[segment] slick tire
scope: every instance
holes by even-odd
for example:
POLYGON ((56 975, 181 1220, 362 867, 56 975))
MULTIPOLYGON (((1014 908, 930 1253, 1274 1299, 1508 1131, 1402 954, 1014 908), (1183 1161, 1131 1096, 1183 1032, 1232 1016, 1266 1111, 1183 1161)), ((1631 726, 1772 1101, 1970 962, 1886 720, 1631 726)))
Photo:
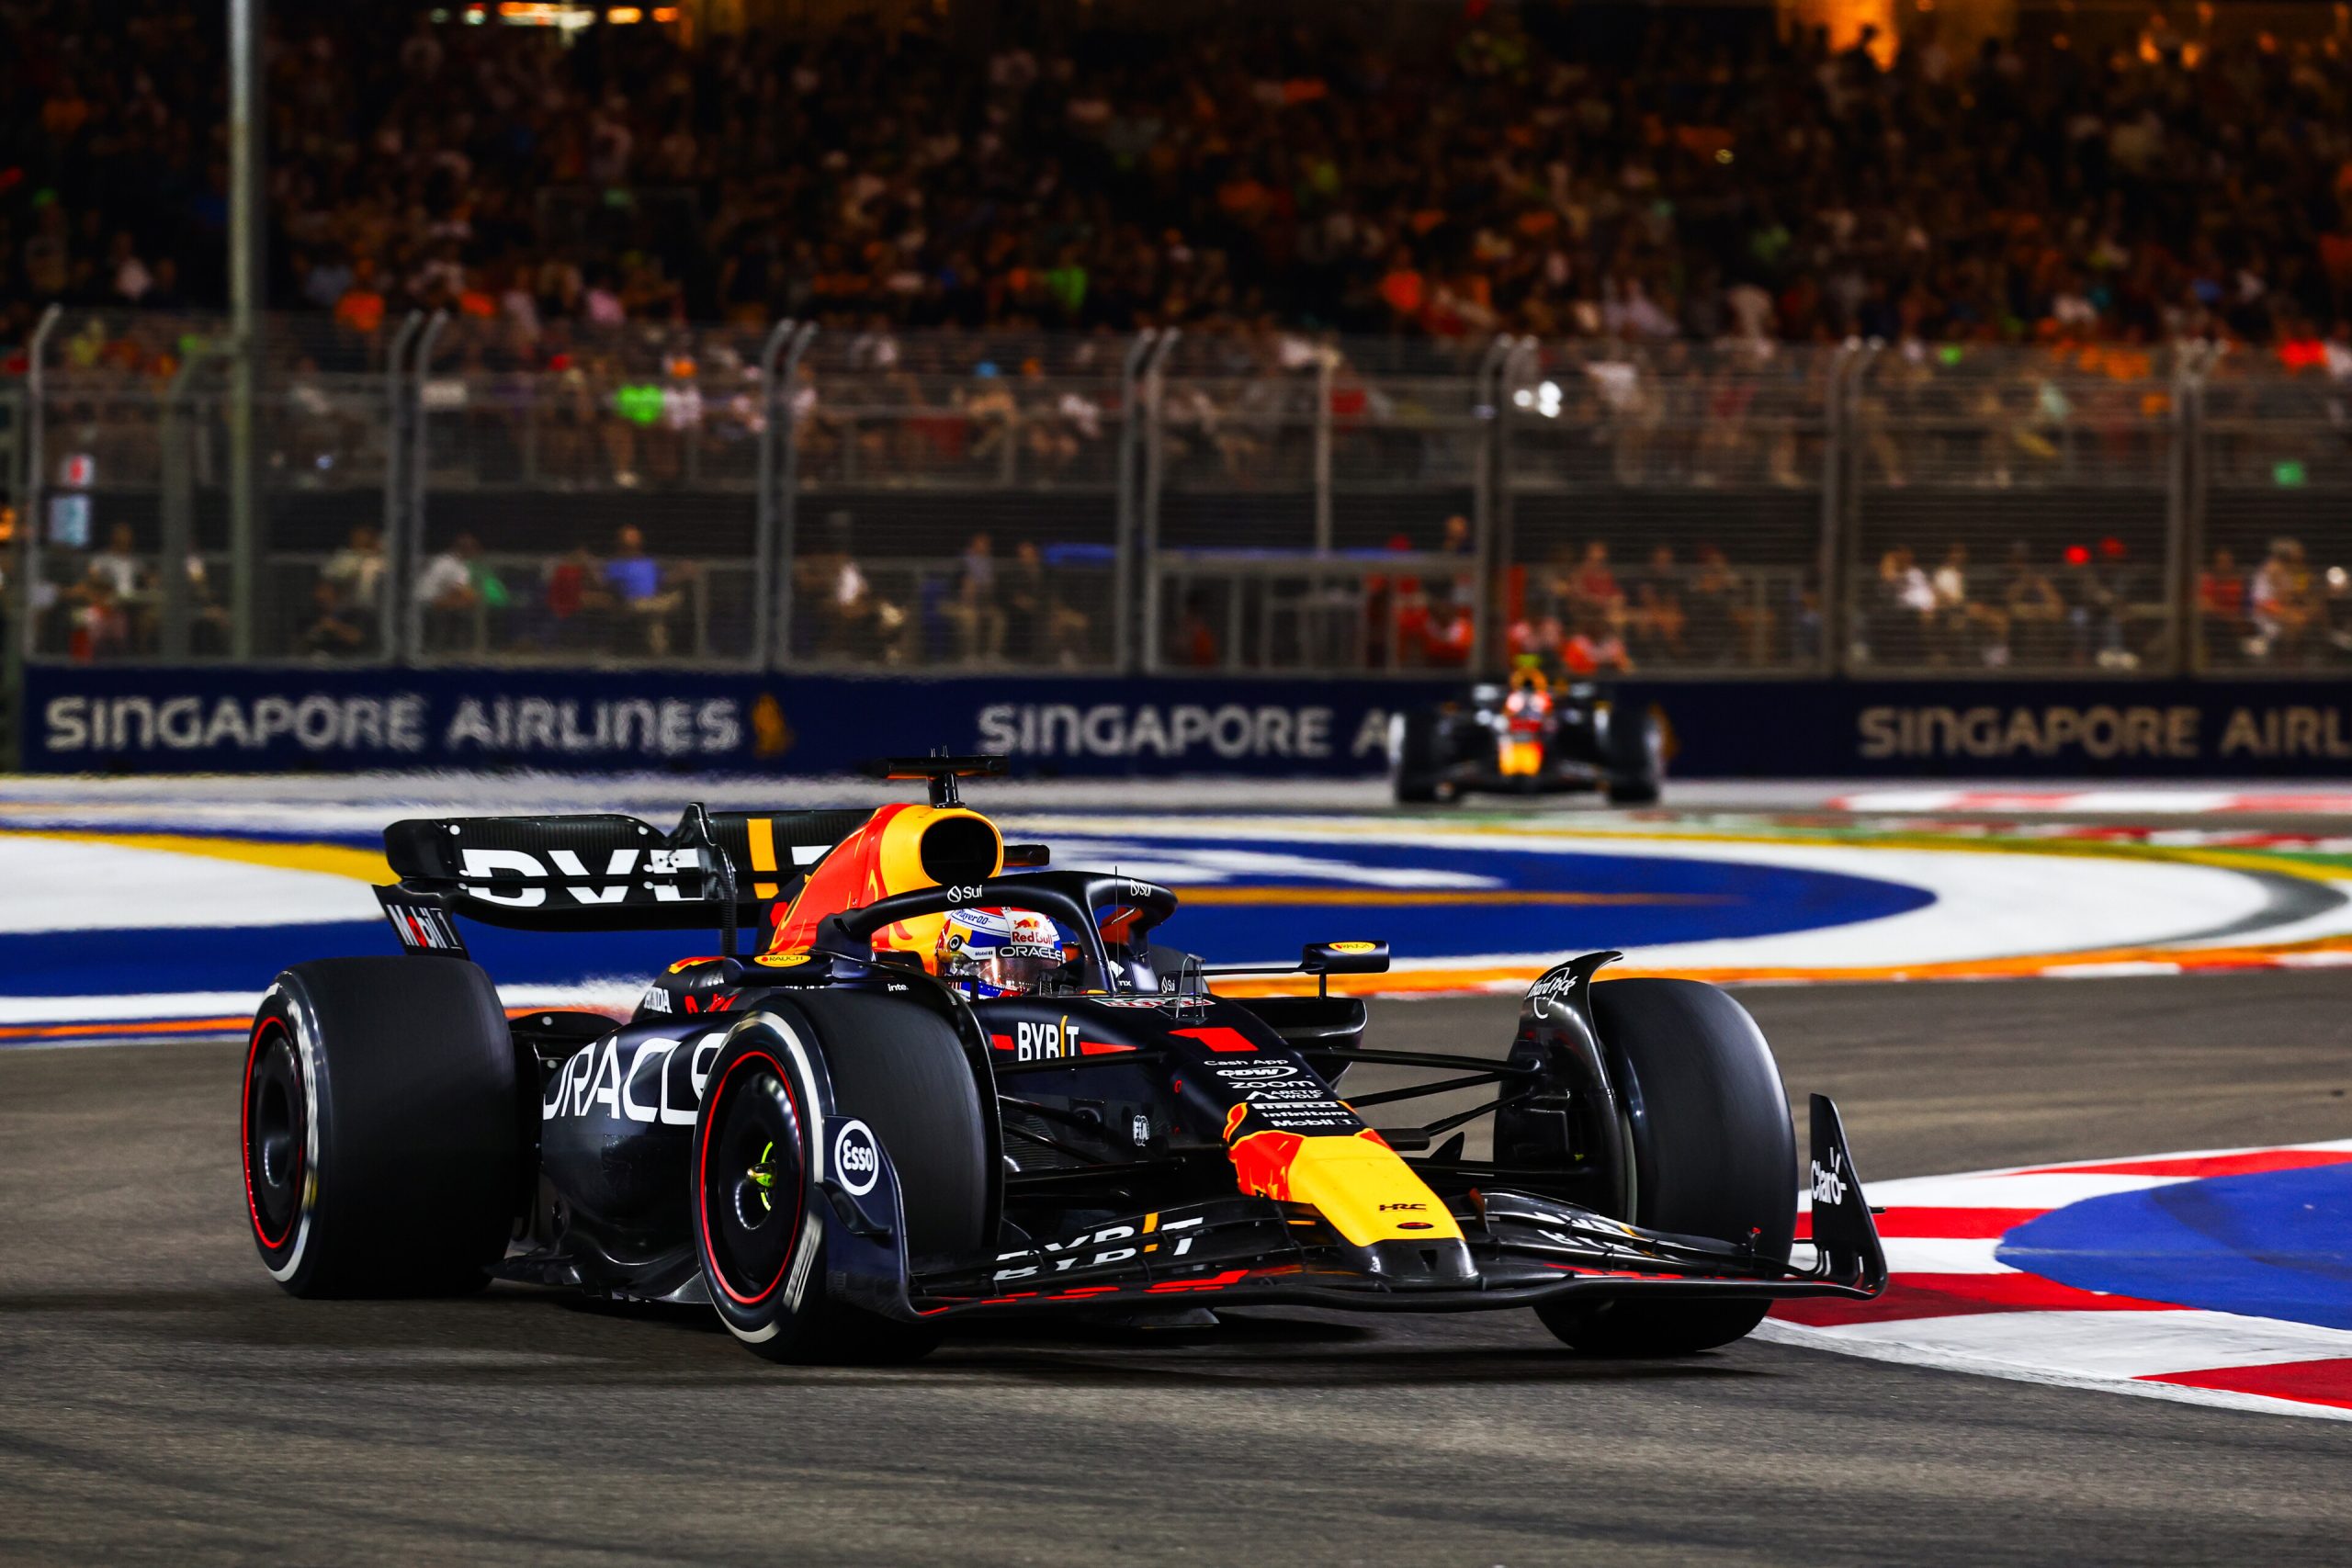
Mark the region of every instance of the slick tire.
POLYGON ((1440 782, 1445 762, 1436 715, 1426 711, 1408 711, 1398 717, 1398 737, 1393 780, 1395 800, 1401 805, 1426 805, 1439 803, 1442 797, 1440 782))
POLYGON ((1611 770, 1605 787, 1606 797, 1612 806, 1634 807, 1656 805, 1661 797, 1664 765, 1663 734, 1657 715, 1646 706, 1637 710, 1621 705, 1612 709, 1605 762, 1611 770))
POLYGON ((525 1134, 515 1055, 505 1015, 487 975, 472 963, 445 956, 322 959, 279 974, 257 1011, 245 1058, 240 1129, 247 1214, 263 1264, 286 1291, 300 1297, 380 1297, 463 1293, 481 1288, 505 1249, 524 1185, 525 1134))
MULTIPOLYGON (((1599 1035, 1620 1095, 1634 1222, 1646 1227, 1739 1244, 1754 1234, 1757 1252, 1784 1263, 1793 1238, 1797 1182, 1793 1128, 1776 1063, 1754 1020, 1728 994, 1712 986, 1678 979, 1631 979, 1598 984, 1589 992, 1599 1035)), ((1763 1300, 1667 1301, 1654 1296, 1581 1306, 1562 1303, 1536 1308, 1546 1325, 1577 1350, 1614 1356, 1671 1356, 1701 1351, 1739 1339, 1759 1324, 1770 1304, 1763 1300)))
POLYGON ((807 1179, 816 1114, 783 1036, 786 1031, 822 1059, 832 1084, 837 1114, 864 1121, 884 1150, 899 1180, 910 1258, 971 1258, 983 1248, 991 1169, 978 1090, 961 1041, 939 1014, 903 1000, 851 992, 811 992, 763 1004, 773 1021, 759 1019, 740 1029, 713 1063, 697 1118, 693 1154, 693 1235, 708 1294, 722 1321, 757 1354, 778 1362, 884 1363, 916 1359, 936 1345, 935 1333, 827 1299, 823 1197, 807 1179))

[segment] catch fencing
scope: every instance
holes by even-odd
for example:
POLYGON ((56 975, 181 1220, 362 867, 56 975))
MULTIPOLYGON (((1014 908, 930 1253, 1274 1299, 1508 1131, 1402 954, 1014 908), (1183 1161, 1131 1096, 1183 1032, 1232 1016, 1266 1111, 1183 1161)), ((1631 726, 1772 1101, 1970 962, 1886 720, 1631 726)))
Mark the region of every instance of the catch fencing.
POLYGON ((220 320, 62 311, 44 320, 23 378, 0 384, 10 647, 33 661, 275 661, 1453 677, 1529 653, 1581 671, 1673 678, 2345 674, 2352 666, 2352 361, 2336 346, 2175 347, 1365 341, 1283 333, 1073 334, 530 323, 507 317, 270 318, 258 350, 254 513, 243 527, 232 508, 232 344, 220 320))

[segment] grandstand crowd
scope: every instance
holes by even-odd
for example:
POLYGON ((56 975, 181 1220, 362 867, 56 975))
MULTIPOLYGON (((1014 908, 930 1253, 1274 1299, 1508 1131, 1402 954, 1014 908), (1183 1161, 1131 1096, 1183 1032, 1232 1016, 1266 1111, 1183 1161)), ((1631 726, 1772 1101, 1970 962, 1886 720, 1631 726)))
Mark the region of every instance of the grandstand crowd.
MULTIPOLYGON (((1513 457, 1537 483, 1791 492, 1820 483, 1819 428, 1838 342, 1891 343, 1855 398, 1856 481, 1883 492, 2161 476, 2174 344, 2198 339, 2304 383, 2352 380, 2352 65, 2331 43, 2149 41, 2112 51, 2047 38, 1947 49, 1925 13, 1892 53, 1777 28, 1770 12, 1664 8, 1596 30, 1569 8, 1468 4, 1400 41, 1272 25, 971 37, 957 11, 812 36, 681 37, 651 23, 560 31, 376 7, 275 7, 266 48, 270 305, 300 329, 272 335, 269 471, 310 487, 373 483, 384 462, 379 392, 335 375, 380 368, 397 321, 446 310, 433 481, 537 493, 745 484, 764 418, 757 346, 774 321, 816 321, 827 348, 801 367, 788 403, 800 483, 1047 491, 1114 482, 1126 333, 1179 325, 1189 344, 1155 410, 1172 486, 1238 495, 1301 484, 1310 458, 1297 378, 1327 355, 1336 467, 1354 484, 1424 485, 1460 463, 1453 398, 1498 331, 1544 340, 1518 396, 1553 436, 1513 457)), ((182 317, 224 302, 228 163, 219 15, 153 0, 0 0, 1 371, 47 305, 72 308, 51 362, 164 383, 188 350, 182 317)), ((2028 509, 1867 547, 1850 574, 1848 661, 1894 669, 2124 669, 2162 659, 2170 587, 2154 537, 2110 538, 2028 509)), ((1602 524, 1521 544, 1500 620, 1509 648, 1595 673, 1813 663, 1828 639, 1809 536, 1701 513, 1686 527, 1602 524)), ((1040 516, 1004 535, 874 525, 829 505, 794 565, 794 657, 865 663, 1089 664, 1109 657, 1108 568, 1040 516)), ((749 611, 744 571, 672 525, 544 538, 520 514, 445 538, 413 585, 429 650, 704 658, 749 611)), ((2211 666, 2336 667, 2352 657, 2352 584, 2334 530, 2214 549, 2193 590, 2199 652, 2211 666)), ((157 646, 164 568, 150 535, 105 515, 32 586, 40 642, 79 658, 134 657, 157 646)), ((383 547, 364 526, 287 550, 277 644, 320 658, 368 657, 386 645, 383 547)), ((1372 571, 1343 610, 1367 663, 1454 668, 1471 659, 1470 579, 1372 571)), ((157 412, 75 390, 57 396, 54 422, 105 475, 154 467, 157 412)), ((1234 597, 1189 591, 1164 606, 1167 663, 1217 668, 1236 643, 1234 597)), ((1351 548, 1462 553, 1461 520, 1432 496, 1426 513, 1350 536, 1351 548)), ((2236 483, 2306 482, 2242 423, 2214 469, 2236 483)), ((219 585, 190 558, 191 644, 226 646, 219 585)))
MULTIPOLYGON (((1058 327, 1284 323, 1359 333, 1939 340, 2211 335, 2352 347, 2352 63, 2332 44, 2180 44, 2111 52, 2053 39, 1946 49, 1926 17, 1887 66, 1757 13, 1669 9, 1596 44, 1568 8, 1470 4, 1432 36, 1380 47, 1338 30, 1231 26, 972 40, 945 20, 849 26, 821 37, 708 37, 690 50, 666 27, 596 25, 573 35, 385 7, 274 7, 266 50, 270 302, 326 312, 366 333, 413 304, 517 321, 741 319, 1058 327)), ((16 340, 46 302, 162 308, 222 299, 227 172, 220 12, 159 0, 10 0, 0 21, 0 344, 16 340)))

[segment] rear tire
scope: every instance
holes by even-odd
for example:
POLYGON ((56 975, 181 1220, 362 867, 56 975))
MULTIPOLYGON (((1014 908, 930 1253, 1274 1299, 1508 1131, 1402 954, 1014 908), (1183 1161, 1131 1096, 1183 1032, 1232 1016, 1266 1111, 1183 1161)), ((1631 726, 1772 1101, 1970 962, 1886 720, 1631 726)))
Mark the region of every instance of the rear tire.
MULTIPOLYGON (((1758 1256, 1785 1263, 1793 1239, 1797 1183, 1793 1127, 1776 1064, 1754 1020, 1726 992, 1702 983, 1671 979, 1630 979, 1597 985, 1589 993, 1600 1042, 1618 1084, 1632 1182, 1632 1221, 1645 1227, 1738 1244, 1751 1236, 1758 1256)), ((1765 1299, 1665 1300, 1653 1296, 1584 1305, 1564 1303, 1535 1309, 1556 1336, 1579 1350, 1615 1356, 1680 1356, 1742 1338, 1760 1322, 1771 1304, 1765 1299)))
MULTIPOLYGON (((807 1180, 807 1159, 815 1115, 775 1032, 756 1026, 739 1032, 713 1064, 695 1132, 693 1165, 695 1242, 710 1298, 725 1324, 758 1355, 781 1362, 888 1363, 915 1359, 936 1346, 936 1332, 828 1299, 825 1289, 824 1224, 807 1180)), ((991 1173, 978 1089, 960 1039, 939 1014, 902 1000, 850 992, 810 992, 764 1004, 826 1063, 839 1115, 864 1121, 888 1156, 898 1179, 910 1258, 971 1258, 983 1248, 991 1173)))
POLYGON ((480 1289, 504 1251, 520 1202, 523 1149, 514 1048, 496 990, 479 966, 451 957, 338 958, 300 964, 281 974, 263 999, 249 1043, 240 1123, 248 1217, 264 1265, 289 1293, 306 1298, 454 1294, 480 1289))

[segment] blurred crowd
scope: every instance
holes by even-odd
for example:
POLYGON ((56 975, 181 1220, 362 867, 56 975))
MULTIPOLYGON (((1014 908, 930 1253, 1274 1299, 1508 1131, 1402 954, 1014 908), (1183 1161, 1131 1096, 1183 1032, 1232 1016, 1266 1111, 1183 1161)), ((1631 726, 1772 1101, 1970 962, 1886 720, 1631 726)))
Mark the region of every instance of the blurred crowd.
MULTIPOLYGON (((2163 339, 2204 334, 2352 351, 2352 64, 2333 43, 2156 39, 2112 51, 2057 38, 1949 49, 1925 15, 1883 66, 1883 39, 1833 52, 1816 33, 1777 34, 1769 12, 1660 11, 1634 30, 1587 27, 1575 8, 1470 6, 1371 44, 1340 28, 1264 25, 968 36, 956 16, 850 25, 820 38, 711 36, 689 50, 668 27, 598 25, 572 34, 388 7, 273 7, 266 56, 272 304, 315 309, 365 339, 413 305, 510 321, 534 338, 552 323, 731 320, 1058 327, 1287 324, 1370 333, 1833 340, 2163 339)), ((220 10, 150 0, 15 0, 0 22, 0 343, 48 301, 165 308, 220 301, 227 174, 220 10)))
MULTIPOLYGON (((2065 545, 2050 557, 2023 540, 2011 543, 1998 565, 1976 562, 1967 543, 1954 542, 1929 566, 1907 545, 1887 549, 1858 595, 1855 662, 1958 671, 2008 669, 2135 671, 2165 658, 2170 616, 2163 562, 2136 559, 2124 540, 2109 536, 2093 544, 2065 545)), ((2197 576, 2192 609, 2193 654, 2201 669, 2340 670, 2352 664, 2352 570, 2339 563, 2315 568, 2301 539, 2279 536, 2250 567, 2229 547, 2215 547, 2197 576)))

